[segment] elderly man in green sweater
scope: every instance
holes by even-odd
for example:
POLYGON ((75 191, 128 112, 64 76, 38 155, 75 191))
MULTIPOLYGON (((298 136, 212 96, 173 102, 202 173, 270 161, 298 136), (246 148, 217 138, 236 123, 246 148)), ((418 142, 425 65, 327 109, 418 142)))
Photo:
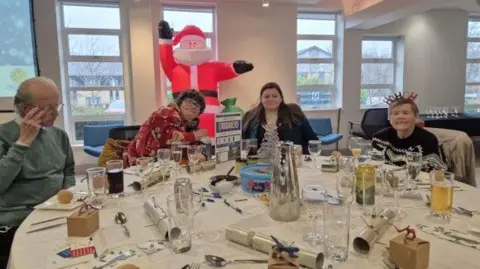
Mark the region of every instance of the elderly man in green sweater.
POLYGON ((60 95, 57 87, 51 79, 43 77, 37 77, 25 81, 19 86, 14 102, 17 115, 16 119, 7 123, 0 125, 0 268, 6 267, 11 246, 16 229, 29 214, 34 206, 43 202, 53 196, 61 189, 66 189, 75 185, 74 160, 72 151, 67 134, 62 130, 52 126, 62 106, 60 102, 60 95))

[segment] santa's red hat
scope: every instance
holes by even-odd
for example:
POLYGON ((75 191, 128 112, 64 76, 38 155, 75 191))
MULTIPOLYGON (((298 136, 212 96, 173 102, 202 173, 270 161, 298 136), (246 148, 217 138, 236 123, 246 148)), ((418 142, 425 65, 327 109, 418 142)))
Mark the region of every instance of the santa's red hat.
POLYGON ((206 41, 206 37, 204 33, 201 29, 196 26, 192 25, 187 25, 176 35, 173 41, 173 45, 177 45, 180 42, 184 40, 199 40, 206 41))

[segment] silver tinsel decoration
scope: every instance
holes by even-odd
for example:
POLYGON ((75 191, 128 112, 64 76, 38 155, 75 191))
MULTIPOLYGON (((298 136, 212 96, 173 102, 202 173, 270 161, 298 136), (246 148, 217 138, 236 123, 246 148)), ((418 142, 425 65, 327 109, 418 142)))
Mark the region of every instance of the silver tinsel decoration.
POLYGON ((276 148, 276 146, 280 141, 277 130, 277 126, 276 123, 272 123, 274 124, 269 124, 262 126, 265 130, 264 136, 262 140, 260 148, 258 151, 258 156, 259 160, 262 160, 267 163, 274 159, 276 148))

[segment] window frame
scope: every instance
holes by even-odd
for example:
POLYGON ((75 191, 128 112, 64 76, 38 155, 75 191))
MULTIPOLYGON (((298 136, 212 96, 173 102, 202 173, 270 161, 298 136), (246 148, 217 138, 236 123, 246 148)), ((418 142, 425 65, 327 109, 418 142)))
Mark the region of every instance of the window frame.
MULTIPOLYGON (((194 12, 200 13, 202 10, 206 13, 211 12, 212 16, 212 28, 213 32, 204 32, 206 39, 210 39, 211 43, 210 47, 213 53, 213 57, 212 61, 218 61, 217 38, 217 20, 216 7, 212 5, 204 5, 200 4, 196 5, 188 4, 165 4, 161 4, 161 17, 164 18, 164 10, 194 12)), ((160 79, 161 85, 161 90, 163 98, 161 98, 162 102, 161 106, 166 105, 169 101, 168 94, 169 90, 171 93, 171 86, 169 87, 167 83, 168 79, 160 65, 161 73, 160 79)), ((174 37, 183 29, 174 29, 173 36, 174 37)))
MULTIPOLYGON (((399 80, 398 76, 399 60, 398 62, 399 46, 399 42, 401 41, 401 37, 391 36, 384 36, 380 37, 370 36, 366 36, 362 38, 361 53, 361 64, 360 68, 362 68, 363 64, 393 64, 393 80, 392 84, 364 84, 361 82, 360 93, 362 89, 390 89, 392 94, 398 92, 398 91, 403 92, 403 89, 399 89, 398 84, 399 80), (392 42, 392 58, 363 58, 363 41, 388 41, 392 42)), ((381 103, 377 105, 362 105, 360 100, 360 109, 380 108, 384 108, 388 106, 386 103, 381 103)), ((361 72, 361 80, 362 82, 363 77, 361 72)))
MULTIPOLYGON (((296 78, 296 82, 298 78, 298 64, 333 64, 333 73, 332 84, 296 85, 296 95, 299 96, 299 90, 315 90, 322 91, 327 90, 331 91, 332 97, 332 102, 328 105, 319 105, 318 107, 306 108, 302 107, 303 110, 309 111, 333 109, 338 107, 337 103, 338 93, 337 77, 339 65, 337 61, 338 59, 338 38, 339 28, 338 30, 340 14, 335 12, 326 12, 306 11, 300 10, 297 12, 296 21, 298 25, 298 19, 305 19, 301 16, 312 16, 312 19, 323 20, 332 20, 336 23, 334 27, 335 31, 333 35, 315 34, 298 34, 298 29, 295 30, 297 31, 296 38, 296 44, 300 41, 304 40, 307 41, 332 41, 332 58, 297 58, 296 65, 297 63, 296 78)), ((297 100, 299 105, 302 106, 299 99, 297 100)), ((297 49, 295 53, 299 53, 297 49)))
MULTIPOLYGON (((469 32, 468 24, 471 22, 480 22, 480 16, 471 16, 468 21, 466 35, 467 39, 465 51, 466 51, 466 63, 465 70, 467 70, 468 65, 471 64, 480 64, 480 57, 477 59, 469 59, 468 56, 468 45, 471 43, 479 43, 480 45, 480 37, 469 37, 469 35, 468 30, 469 32)), ((477 112, 479 111, 480 107, 480 102, 475 104, 466 104, 466 101, 467 87, 471 86, 475 86, 480 87, 480 81, 478 82, 468 82, 468 75, 466 71, 465 75, 465 79, 464 100, 464 109, 465 111, 469 111, 473 110, 477 112)))
POLYGON ((59 24, 60 30, 59 34, 61 55, 61 67, 63 71, 64 89, 62 92, 64 106, 65 124, 66 130, 72 144, 83 144, 83 140, 76 139, 75 126, 76 122, 90 122, 103 121, 107 122, 116 121, 125 121, 127 117, 127 95, 126 76, 124 56, 124 51, 122 39, 125 34, 122 30, 122 14, 120 2, 116 1, 96 1, 90 2, 86 0, 82 1, 65 0, 58 3, 59 24), (77 62, 101 62, 99 63, 111 62, 122 63, 122 68, 123 86, 106 86, 102 87, 98 86, 85 86, 87 87, 70 86, 69 71, 68 64, 77 62), (125 109, 125 114, 112 114, 81 116, 74 116, 72 113, 72 107, 71 96, 73 92, 97 92, 110 91, 115 92, 120 91, 124 91, 125 109), (120 29, 111 29, 71 28, 65 27, 65 19, 63 7, 68 5, 77 6, 108 7, 115 7, 119 9, 120 25, 120 29), (69 35, 87 35, 110 36, 118 36, 119 48, 119 56, 78 56, 70 55, 69 39, 69 35))

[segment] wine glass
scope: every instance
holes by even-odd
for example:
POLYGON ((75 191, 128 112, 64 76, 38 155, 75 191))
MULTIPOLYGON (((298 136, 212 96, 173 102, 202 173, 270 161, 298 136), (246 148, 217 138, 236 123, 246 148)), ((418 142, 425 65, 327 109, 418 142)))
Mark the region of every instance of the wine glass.
POLYGON ((310 140, 308 144, 308 148, 310 155, 312 158, 313 164, 312 168, 318 168, 317 164, 317 160, 321 153, 321 150, 322 144, 320 140, 310 140))
POLYGON ((398 220, 403 219, 407 215, 405 211, 399 209, 399 197, 401 196, 402 192, 406 190, 408 182, 408 172, 404 170, 400 171, 397 171, 389 172, 389 176, 385 178, 386 184, 384 185, 387 185, 389 189, 393 191, 393 193, 395 201, 394 205, 394 209, 397 214, 395 219, 398 220))
POLYGON ((408 151, 406 154, 406 159, 407 157, 406 164, 408 179, 408 183, 412 185, 413 188, 416 184, 418 175, 419 175, 421 170, 422 164, 422 154, 419 152, 414 152, 408 151))
POLYGON ((322 234, 317 231, 317 223, 322 223, 324 205, 327 199, 328 195, 326 190, 322 187, 318 185, 306 185, 302 190, 302 200, 305 207, 308 218, 312 221, 312 231, 304 236, 304 241, 308 242, 313 246, 318 243, 322 243, 324 238, 322 234))
POLYGON ((200 223, 198 219, 196 219, 197 214, 205 207, 204 196, 204 192, 200 190, 199 192, 198 190, 198 194, 193 194, 193 208, 192 229, 192 237, 196 239, 200 239, 203 235, 203 232, 199 229, 198 228, 198 224, 200 223))
POLYGON ((182 152, 182 147, 181 149, 182 143, 180 142, 173 142, 171 145, 171 150, 172 158, 175 164, 174 168, 175 172, 175 176, 178 177, 181 169, 180 163, 181 163, 183 155, 182 152))
POLYGON ((165 149, 159 149, 157 152, 157 161, 161 170, 162 177, 162 181, 163 181, 165 186, 167 186, 166 177, 169 167, 170 169, 171 159, 171 150, 169 149, 163 148, 165 149))

